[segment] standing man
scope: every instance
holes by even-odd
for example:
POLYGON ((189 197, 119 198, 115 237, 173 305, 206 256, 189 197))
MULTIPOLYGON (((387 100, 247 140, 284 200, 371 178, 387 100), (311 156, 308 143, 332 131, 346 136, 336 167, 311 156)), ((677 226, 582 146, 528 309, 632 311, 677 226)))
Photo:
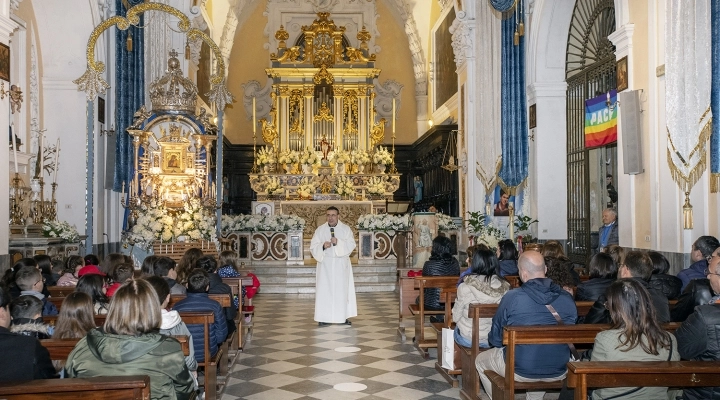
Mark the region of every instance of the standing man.
POLYGON ((347 325, 352 325, 348 318, 357 316, 357 308, 352 267, 349 257, 356 245, 352 231, 348 226, 339 221, 339 210, 331 205, 326 211, 327 222, 316 229, 311 241, 311 254, 317 262, 316 279, 316 299, 314 320, 319 322, 319 326, 326 326, 332 323, 343 323, 347 325))
POLYGON ((599 238, 600 236, 598 251, 599 252, 603 251, 603 249, 610 245, 615 244, 615 245, 619 244, 619 235, 618 230, 617 215, 616 211, 610 208, 606 208, 602 213, 602 218, 603 226, 599 230, 599 238))

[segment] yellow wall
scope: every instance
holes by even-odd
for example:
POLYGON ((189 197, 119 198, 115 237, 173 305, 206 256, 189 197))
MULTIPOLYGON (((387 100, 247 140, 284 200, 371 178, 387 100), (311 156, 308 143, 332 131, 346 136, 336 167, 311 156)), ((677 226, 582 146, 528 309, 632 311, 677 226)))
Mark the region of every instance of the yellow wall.
MULTIPOLYGON (((226 109, 225 126, 225 136, 234 144, 252 144, 252 122, 248 120, 243 104, 243 85, 251 80, 258 80, 264 88, 267 80, 265 69, 270 66, 269 55, 277 49, 265 50, 262 45, 268 40, 262 35, 268 19, 262 15, 266 5, 262 4, 255 8, 245 24, 237 28, 229 63, 228 88, 236 96, 236 102, 226 109)), ((401 92, 402 106, 399 110, 399 118, 396 123, 396 144, 409 144, 414 142, 417 137, 416 110, 413 66, 407 38, 403 28, 392 15, 383 2, 377 2, 378 20, 380 35, 376 42, 383 49, 377 56, 376 67, 381 69, 379 80, 381 84, 390 79, 396 80, 404 86, 401 92)), ((391 133, 388 125, 385 143, 391 143, 391 133)), ((358 40, 355 38, 349 38, 351 44, 358 40)), ((258 139, 260 145, 262 140, 258 139)))

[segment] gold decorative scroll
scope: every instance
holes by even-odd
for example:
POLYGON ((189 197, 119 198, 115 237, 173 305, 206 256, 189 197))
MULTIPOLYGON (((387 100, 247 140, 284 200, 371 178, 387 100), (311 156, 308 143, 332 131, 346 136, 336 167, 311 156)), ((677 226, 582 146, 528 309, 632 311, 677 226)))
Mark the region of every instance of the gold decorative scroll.
POLYGON ((358 96, 356 90, 348 90, 344 92, 343 100, 343 112, 345 119, 345 127, 344 134, 355 135, 358 133, 357 125, 358 119, 358 96))
POLYGON ((298 89, 295 89, 291 91, 289 98, 289 116, 290 120, 289 133, 294 133, 300 135, 302 138, 303 133, 304 98, 302 90, 298 89))
POLYGON ((317 114, 313 117, 313 121, 316 122, 323 121, 332 122, 334 119, 333 115, 331 115, 331 111, 326 102, 323 102, 317 114))

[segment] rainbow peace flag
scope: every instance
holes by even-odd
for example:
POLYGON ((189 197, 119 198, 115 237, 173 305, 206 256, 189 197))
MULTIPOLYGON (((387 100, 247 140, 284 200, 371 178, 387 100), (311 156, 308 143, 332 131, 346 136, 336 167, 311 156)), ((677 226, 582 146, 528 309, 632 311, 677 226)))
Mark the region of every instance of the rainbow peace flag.
POLYGON ((617 90, 611 90, 608 94, 604 94, 594 98, 585 101, 585 148, 592 148, 609 144, 617 141, 617 90), (612 109, 607 105, 608 99, 613 106, 612 109))

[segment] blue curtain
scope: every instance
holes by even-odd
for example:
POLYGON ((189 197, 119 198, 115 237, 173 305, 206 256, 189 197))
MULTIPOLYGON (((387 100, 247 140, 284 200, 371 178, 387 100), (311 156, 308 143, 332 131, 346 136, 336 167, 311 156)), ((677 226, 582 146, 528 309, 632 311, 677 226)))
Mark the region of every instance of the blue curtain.
POLYGON ((714 194, 720 191, 720 0, 711 0, 711 58, 712 70, 711 93, 711 109, 713 117, 712 130, 710 141, 711 184, 711 190, 714 194))
POLYGON ((499 176, 502 183, 508 188, 518 187, 528 175, 528 142, 526 108, 524 35, 519 37, 519 45, 513 44, 516 30, 516 16, 514 12, 511 17, 502 21, 501 62, 501 134, 502 166, 499 176))
POLYGON ((510 10, 515 4, 517 0, 490 0, 490 3, 494 9, 501 12, 505 12, 510 10))
MULTIPOLYGON (((115 125, 116 129, 116 161, 114 175, 113 190, 119 192, 125 182, 125 190, 129 190, 129 184, 133 174, 133 150, 132 139, 125 129, 132 124, 134 114, 144 102, 145 91, 144 82, 144 37, 141 29, 132 26, 127 30, 123 31, 116 28, 116 41, 115 45, 116 55, 115 69, 116 73, 115 89, 116 103, 115 125), (128 35, 132 36, 132 51, 128 51, 127 46, 128 35)), ((124 0, 115 0, 115 5, 119 15, 125 16, 127 11, 123 4, 124 0)), ((145 0, 127 0, 131 7, 145 0)), ((144 18, 141 14, 140 21, 140 26, 144 25, 144 18)))

